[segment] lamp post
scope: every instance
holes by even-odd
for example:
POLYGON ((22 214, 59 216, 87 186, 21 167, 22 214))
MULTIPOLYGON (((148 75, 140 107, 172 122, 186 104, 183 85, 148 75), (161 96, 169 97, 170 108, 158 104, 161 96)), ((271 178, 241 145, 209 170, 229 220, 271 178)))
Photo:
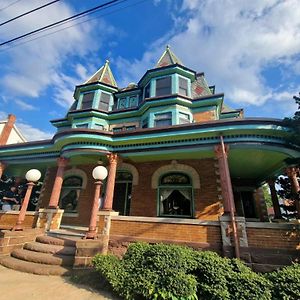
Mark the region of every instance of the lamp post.
POLYGON ((97 215, 99 207, 99 202, 100 192, 102 184, 102 180, 106 178, 108 173, 106 168, 102 166, 98 166, 93 169, 92 175, 95 180, 95 191, 93 204, 91 213, 89 229, 85 236, 86 239, 95 239, 96 235, 97 221, 97 215))
POLYGON ((25 176, 28 182, 27 185, 27 190, 21 207, 20 212, 18 216, 18 219, 15 226, 14 226, 13 230, 18 231, 22 231, 23 229, 23 223, 25 218, 26 212, 31 194, 32 193, 32 189, 34 185, 34 181, 35 182, 39 180, 41 176, 41 172, 39 170, 35 169, 32 169, 28 171, 25 176))

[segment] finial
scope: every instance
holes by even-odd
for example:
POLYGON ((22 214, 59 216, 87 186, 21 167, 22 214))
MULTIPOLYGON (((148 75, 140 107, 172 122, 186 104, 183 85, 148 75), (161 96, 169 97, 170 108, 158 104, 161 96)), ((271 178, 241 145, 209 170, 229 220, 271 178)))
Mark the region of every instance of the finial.
POLYGON ((167 50, 171 48, 170 47, 168 44, 166 47, 167 50))
POLYGON ((110 62, 107 58, 105 62, 107 64, 109 64, 110 62))

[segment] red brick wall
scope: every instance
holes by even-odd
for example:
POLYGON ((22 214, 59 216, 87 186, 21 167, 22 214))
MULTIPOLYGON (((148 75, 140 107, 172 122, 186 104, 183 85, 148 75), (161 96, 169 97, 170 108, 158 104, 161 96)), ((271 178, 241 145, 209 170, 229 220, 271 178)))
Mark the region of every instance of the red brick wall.
POLYGON ((221 247, 221 241, 222 243, 220 228, 219 226, 188 224, 183 224, 146 222, 119 220, 112 220, 110 234, 112 239, 119 238, 130 238, 138 240, 144 240, 158 242, 164 242, 168 241, 195 244, 201 244, 207 247, 221 247))
POLYGON ((272 248, 296 250, 300 250, 300 235, 299 231, 295 228, 296 229, 289 230, 279 229, 257 228, 247 228, 247 232, 248 242, 249 247, 260 248, 272 248))
MULTIPOLYGON (((212 220, 217 220, 219 215, 223 212, 220 208, 220 203, 218 199, 217 182, 217 178, 215 174, 214 159, 203 159, 201 160, 178 160, 178 164, 184 164, 193 167, 198 172, 200 179, 200 189, 194 189, 195 217, 199 219, 212 220)), ((157 214, 156 210, 157 204, 157 189, 152 189, 151 184, 151 179, 154 172, 159 168, 166 165, 170 165, 171 161, 163 161, 159 162, 138 163, 134 164, 139 173, 139 182, 138 186, 133 186, 131 208, 130 215, 137 216, 144 216, 155 217, 157 214)))
MULTIPOLYGON (((0 212, 0 229, 8 229, 12 227, 16 224, 18 218, 18 214, 14 213, 8 213, 10 212, 3 213, 5 212, 0 212)), ((34 228, 37 220, 37 215, 29 214, 31 215, 26 215, 24 220, 23 225, 26 228, 34 228)))

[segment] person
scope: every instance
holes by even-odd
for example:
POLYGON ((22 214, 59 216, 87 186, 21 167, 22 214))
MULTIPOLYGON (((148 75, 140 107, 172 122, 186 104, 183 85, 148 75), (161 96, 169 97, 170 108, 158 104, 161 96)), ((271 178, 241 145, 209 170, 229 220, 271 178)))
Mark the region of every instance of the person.
POLYGON ((12 210, 12 206, 16 204, 19 204, 19 202, 17 198, 16 192, 17 188, 15 186, 11 186, 10 189, 10 190, 4 192, 2 200, 3 204, 2 205, 2 210, 4 211, 8 211, 12 210))

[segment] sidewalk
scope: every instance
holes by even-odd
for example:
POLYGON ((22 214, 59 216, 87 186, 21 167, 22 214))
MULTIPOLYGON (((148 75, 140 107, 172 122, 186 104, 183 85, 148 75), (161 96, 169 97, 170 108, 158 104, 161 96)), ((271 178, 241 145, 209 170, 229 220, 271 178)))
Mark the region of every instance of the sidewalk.
POLYGON ((67 277, 35 275, 16 271, 6 268, 0 265, 0 300, 5 300, 9 299, 18 300, 63 300, 67 299, 72 300, 112 300, 115 298, 103 293, 102 295, 88 288, 88 287, 76 285, 69 281, 67 277))

